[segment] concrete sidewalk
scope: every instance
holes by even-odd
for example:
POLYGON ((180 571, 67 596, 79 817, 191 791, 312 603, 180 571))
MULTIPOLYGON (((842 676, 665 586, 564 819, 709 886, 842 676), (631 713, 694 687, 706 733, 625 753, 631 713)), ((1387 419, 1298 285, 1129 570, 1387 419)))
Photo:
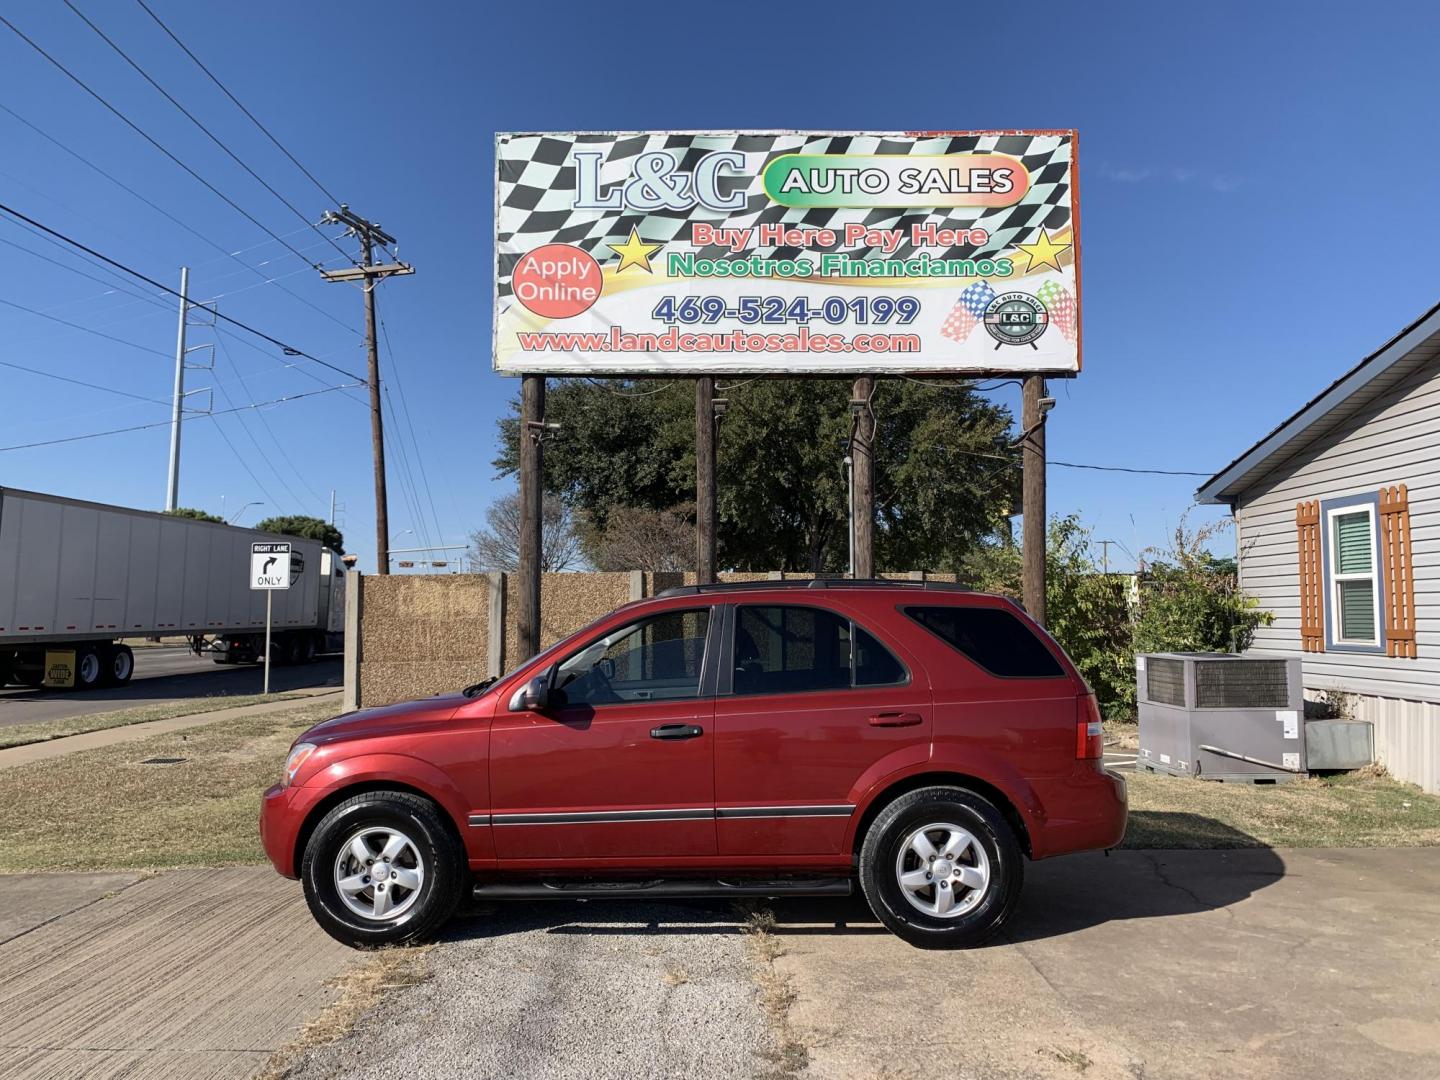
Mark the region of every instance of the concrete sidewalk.
POLYGON ((790 1020, 811 1054, 804 1076, 861 1080, 942 1074, 958 1077, 1067 1077, 1175 1080, 1342 1077, 1352 1080, 1431 1080, 1440 1075, 1440 849, 1132 851, 1070 857, 1030 865, 1022 903, 1001 940, 981 950, 959 953, 919 952, 882 931, 860 903, 775 905, 785 956, 777 962, 799 995, 790 1020))
POLYGON ((333 699, 338 711, 342 691, 334 688, 313 688, 287 691, 296 696, 288 700, 225 708, 105 729, 7 748, 0 750, 0 769, 56 757, 79 751, 144 739, 152 736, 237 719, 295 709, 333 699))
POLYGON ((266 867, 174 871, 147 878, 132 874, 0 875, 0 1077, 32 1080, 79 1077, 95 1080, 140 1076, 162 1080, 238 1080, 250 1077, 313 1016, 338 996, 329 981, 363 959, 317 930, 297 888, 266 867))

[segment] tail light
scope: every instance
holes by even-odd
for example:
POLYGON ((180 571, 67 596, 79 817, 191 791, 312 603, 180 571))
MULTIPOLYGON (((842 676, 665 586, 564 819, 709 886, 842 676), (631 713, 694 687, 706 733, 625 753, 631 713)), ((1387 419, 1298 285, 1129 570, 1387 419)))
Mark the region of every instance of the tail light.
POLYGON ((1103 727, 1096 697, 1093 692, 1076 696, 1076 760, 1097 760, 1103 758, 1103 727))

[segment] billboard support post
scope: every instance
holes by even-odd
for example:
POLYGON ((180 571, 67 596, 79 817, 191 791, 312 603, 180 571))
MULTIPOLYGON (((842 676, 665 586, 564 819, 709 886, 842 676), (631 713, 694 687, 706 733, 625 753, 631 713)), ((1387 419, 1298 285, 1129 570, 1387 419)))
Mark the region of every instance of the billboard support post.
POLYGON ((527 659, 540 651, 540 611, 543 498, 543 448, 545 380, 544 375, 525 375, 522 381, 521 437, 519 441, 519 466, 520 508, 518 560, 519 600, 517 607, 518 641, 521 657, 527 659))
POLYGON ((696 379, 696 478, 697 584, 713 583, 716 578, 717 521, 716 488, 716 430, 714 390, 715 378, 706 376, 696 379))
POLYGON ((856 410, 852 443, 852 523, 854 550, 852 575, 857 579, 874 578, 873 536, 874 516, 874 470, 873 447, 875 432, 875 418, 872 402, 876 380, 871 376, 861 376, 854 381, 851 406, 856 410))
POLYGON ((1022 491, 1023 536, 1022 541, 1022 602, 1030 616, 1043 626, 1046 620, 1046 514, 1045 381, 1042 375, 1029 375, 1023 379, 1021 451, 1023 472, 1022 491))

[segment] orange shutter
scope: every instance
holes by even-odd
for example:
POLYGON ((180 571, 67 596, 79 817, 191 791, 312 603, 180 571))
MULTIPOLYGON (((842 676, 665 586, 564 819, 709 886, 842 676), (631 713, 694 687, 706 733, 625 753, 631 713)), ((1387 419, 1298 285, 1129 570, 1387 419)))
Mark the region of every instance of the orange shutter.
POLYGON ((1318 501, 1297 503, 1296 516, 1298 539, 1300 597, 1300 630, 1302 649, 1309 652, 1324 652, 1323 577, 1321 556, 1320 505, 1318 501))
POLYGON ((1393 657, 1416 658, 1413 567, 1406 485, 1380 489, 1381 557, 1386 586, 1385 607, 1385 630, 1388 655, 1393 657))

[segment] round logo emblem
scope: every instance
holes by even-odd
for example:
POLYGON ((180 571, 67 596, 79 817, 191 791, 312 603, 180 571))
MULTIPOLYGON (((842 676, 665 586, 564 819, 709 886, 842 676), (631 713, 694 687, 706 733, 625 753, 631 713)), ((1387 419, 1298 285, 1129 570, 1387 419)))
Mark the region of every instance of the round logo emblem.
POLYGON ((1042 335, 1049 323, 1047 310, 1038 298, 1027 293, 1019 292, 1008 292, 996 296, 985 309, 984 322, 987 332, 1001 344, 1020 345, 1031 344, 1042 335))
POLYGON ((512 286, 516 298, 531 312, 546 319, 563 319, 573 317, 587 311, 600 296, 603 287, 601 269, 593 257, 582 249, 566 244, 548 244, 532 250, 520 258, 513 271, 512 286))

